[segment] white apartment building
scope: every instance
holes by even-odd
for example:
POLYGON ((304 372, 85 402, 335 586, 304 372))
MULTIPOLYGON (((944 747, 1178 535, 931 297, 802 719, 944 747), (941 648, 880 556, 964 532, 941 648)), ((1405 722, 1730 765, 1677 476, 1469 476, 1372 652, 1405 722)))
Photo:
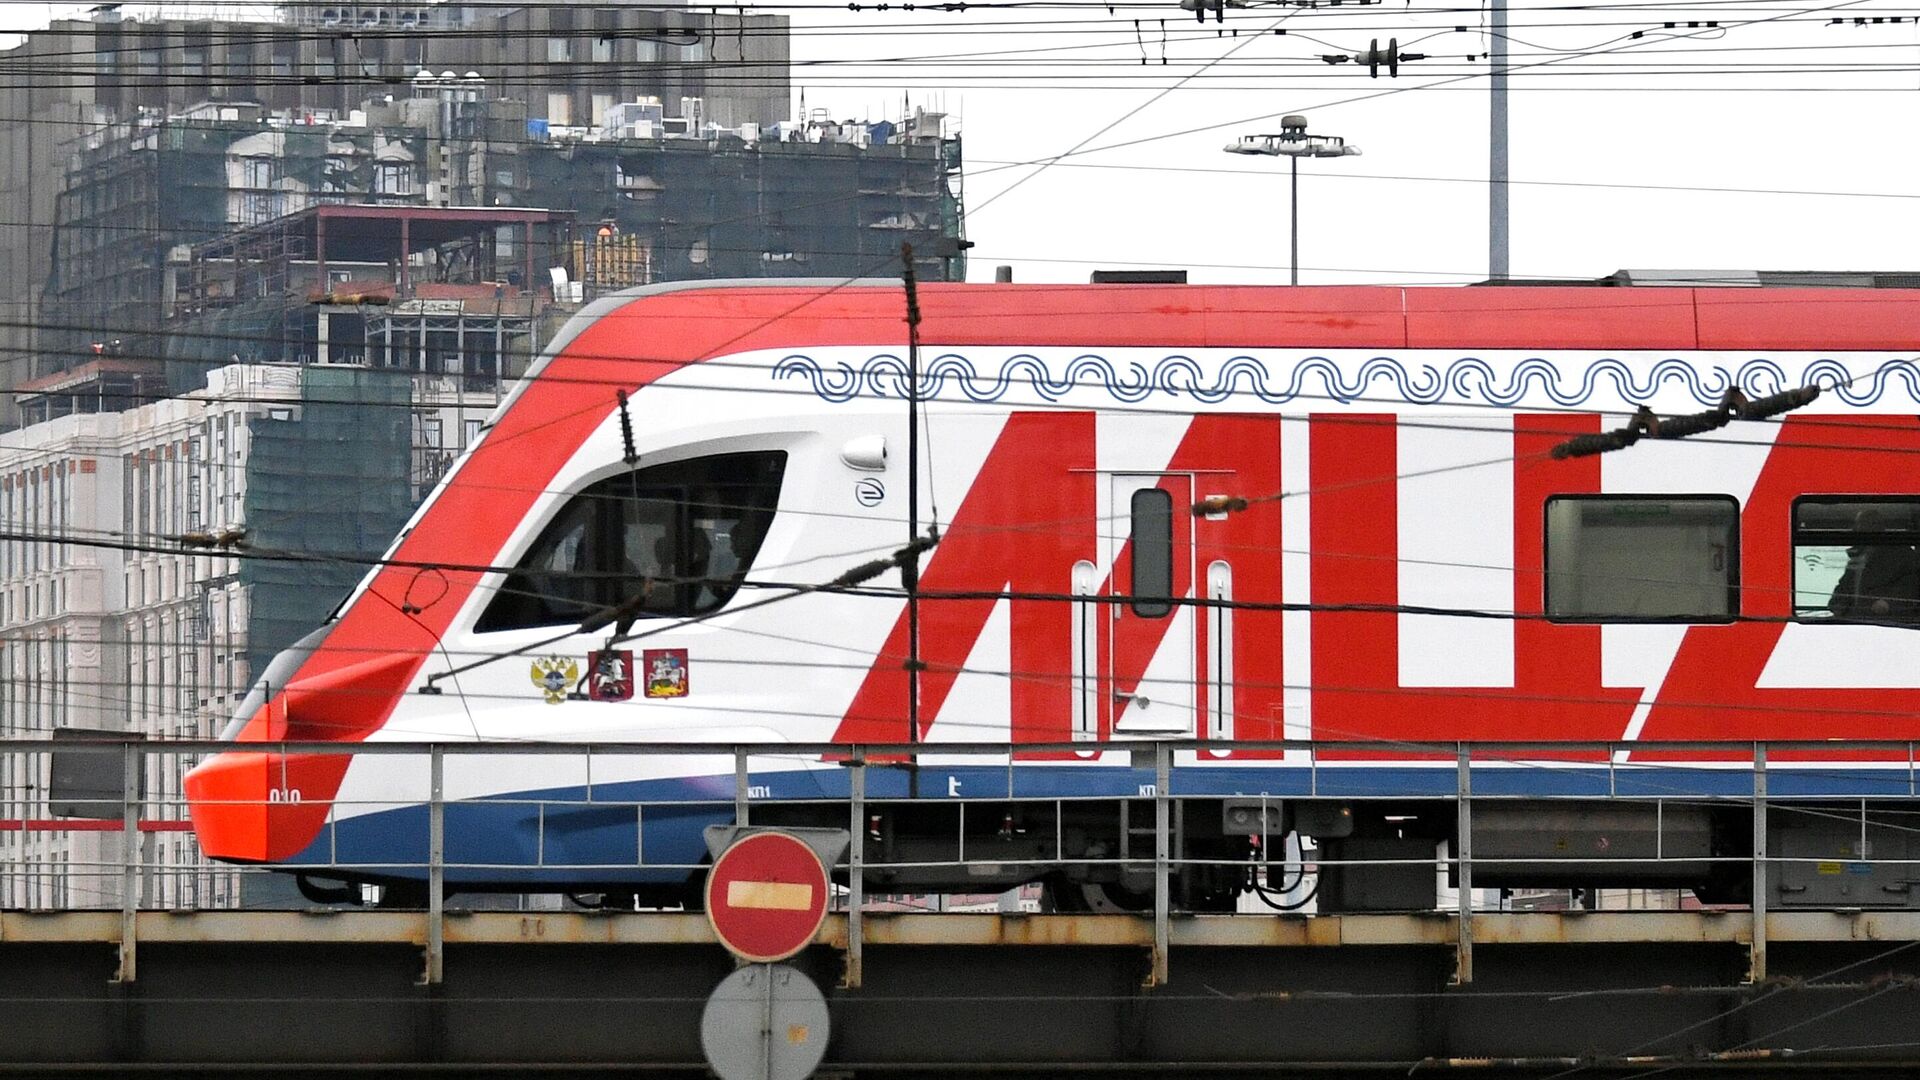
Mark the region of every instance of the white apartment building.
MULTIPOLYGON (((136 732, 151 741, 217 737, 253 679, 248 658, 256 587, 245 582, 240 558, 178 553, 180 535, 245 528, 256 433, 302 422, 303 368, 233 365, 213 371, 203 391, 120 412, 65 415, 0 437, 0 623, 0 739, 48 739, 57 727, 136 732)), ((122 850, 119 832, 51 821, 47 754, 0 754, 0 908, 116 906, 120 903, 122 850)), ((150 907, 232 906, 240 902, 239 873, 202 860, 191 832, 161 829, 141 833, 140 903, 150 907)), ((410 461, 395 463, 417 499, 447 458, 465 448, 499 397, 415 379, 410 461)), ((193 761, 181 755, 154 755, 146 761, 144 821, 184 821, 180 778, 193 761)), ((313 492, 314 498, 350 498, 349 493, 313 492)))

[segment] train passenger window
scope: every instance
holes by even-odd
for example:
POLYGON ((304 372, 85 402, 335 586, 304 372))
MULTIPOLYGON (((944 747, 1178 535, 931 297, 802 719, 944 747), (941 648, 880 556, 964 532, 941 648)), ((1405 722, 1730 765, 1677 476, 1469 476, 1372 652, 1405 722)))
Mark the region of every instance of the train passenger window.
POLYGON ((1546 503, 1546 612, 1551 617, 1574 620, 1711 621, 1730 619, 1738 610, 1738 503, 1730 496, 1554 496, 1546 503))
POLYGON ((1800 617, 1908 624, 1920 622, 1920 497, 1805 496, 1793 504, 1793 582, 1795 615, 1800 617))
POLYGON ((668 617, 702 614, 725 605, 750 567, 774 515, 786 460, 784 451, 763 451, 696 458, 615 475, 587 487, 565 505, 532 546, 479 619, 476 629, 483 632, 578 622, 600 610, 644 595, 644 615, 668 617))
POLYGON ((1131 591, 1131 608, 1136 615, 1153 618, 1164 617, 1172 611, 1174 545, 1173 540, 1172 496, 1164 489, 1144 488, 1133 492, 1130 503, 1131 591))

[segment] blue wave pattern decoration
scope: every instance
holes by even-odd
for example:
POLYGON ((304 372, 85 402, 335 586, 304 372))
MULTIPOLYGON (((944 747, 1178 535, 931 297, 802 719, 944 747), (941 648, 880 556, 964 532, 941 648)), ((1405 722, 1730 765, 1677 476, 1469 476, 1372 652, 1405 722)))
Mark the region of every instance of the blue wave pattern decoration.
MULTIPOLYGON (((1639 371, 1620 360, 1603 356, 1582 370, 1562 370, 1543 357, 1525 357, 1503 374, 1481 357, 1463 356, 1441 369, 1426 363, 1411 368, 1390 356, 1373 356, 1350 373, 1330 357, 1309 354, 1296 360, 1283 380, 1259 357, 1237 354, 1211 369, 1184 353, 1164 356, 1150 368, 1137 361, 1117 363, 1095 353, 1078 354, 1056 370, 1034 353, 1015 353, 1002 360, 996 373, 982 373, 968 357, 952 352, 936 355, 922 365, 919 398, 993 403, 1016 391, 1054 403, 1077 391, 1099 390, 1122 404, 1138 404, 1158 395, 1210 404, 1246 397, 1277 405, 1299 399, 1429 405, 1445 402, 1513 406, 1524 401, 1568 407, 1598 399, 1644 405, 1663 393, 1683 392, 1703 407, 1714 405, 1736 385, 1754 397, 1813 383, 1855 408, 1873 405, 1897 386, 1909 402, 1920 403, 1920 366, 1910 359, 1890 359, 1870 371, 1853 371, 1837 359, 1823 358, 1806 363, 1795 379, 1776 361, 1758 357, 1731 369, 1720 365, 1703 369, 1677 358, 1662 359, 1639 371)), ((905 359, 894 353, 874 354, 857 367, 842 360, 825 364, 797 352, 782 358, 771 370, 774 381, 801 381, 823 400, 841 404, 862 396, 906 399, 908 374, 905 359)))

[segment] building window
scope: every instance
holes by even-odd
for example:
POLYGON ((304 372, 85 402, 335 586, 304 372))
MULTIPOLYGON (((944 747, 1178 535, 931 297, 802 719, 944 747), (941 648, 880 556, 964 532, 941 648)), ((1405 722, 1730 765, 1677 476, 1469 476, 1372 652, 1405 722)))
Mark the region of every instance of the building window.
POLYGON ((611 36, 599 36, 592 41, 592 60, 597 63, 605 63, 610 62, 614 59, 615 47, 615 38, 611 36))
POLYGON ((1804 496, 1793 503, 1794 608, 1796 616, 1908 624, 1920 622, 1920 497, 1804 496))
POLYGON ((1738 610, 1738 502, 1730 496, 1556 496, 1546 501, 1546 612, 1551 617, 1576 620, 1715 621, 1730 619, 1738 610))
POLYGON ((1151 618, 1164 617, 1172 611, 1174 542, 1173 537, 1173 505, 1171 493, 1159 488, 1144 488, 1134 492, 1130 503, 1131 607, 1136 615, 1151 618))
POLYGON ((595 93, 591 95, 592 105, 592 115, 589 119, 594 126, 605 125, 607 115, 611 110, 614 103, 612 93, 595 93))
POLYGON ((563 63, 571 61, 572 57, 571 40, 563 37, 548 37, 547 42, 547 59, 549 63, 563 63))
POLYGON ((784 451, 758 451, 697 458, 614 475, 584 489, 564 506, 503 584, 475 628, 481 632, 576 623, 597 611, 643 597, 642 613, 649 616, 686 616, 718 609, 732 597, 752 563, 773 519, 786 459, 784 451))
POLYGON ((548 93, 547 98, 547 118, 551 126, 569 126, 571 122, 571 96, 566 93, 548 93))
POLYGON ((438 449, 442 447, 442 421, 439 417, 431 416, 422 416, 420 421, 422 445, 427 448, 438 449))
POLYGON ((404 196, 411 194, 412 169, 408 163, 382 163, 377 166, 375 181, 375 194, 404 196))
POLYGON ((465 440, 463 446, 470 447, 479 442, 483 421, 479 419, 466 419, 464 428, 465 440))

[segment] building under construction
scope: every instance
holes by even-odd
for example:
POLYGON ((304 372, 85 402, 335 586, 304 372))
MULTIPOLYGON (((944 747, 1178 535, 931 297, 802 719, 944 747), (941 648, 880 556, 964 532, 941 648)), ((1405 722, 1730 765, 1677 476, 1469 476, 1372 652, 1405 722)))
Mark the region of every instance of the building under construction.
MULTIPOLYGON (((117 4, 102 5, 87 19, 60 19, 0 54, 0 141, 0 194, 16 223, 0 228, 0 293, 9 315, 0 329, 0 391, 47 373, 43 346, 58 354, 70 341, 43 342, 39 326, 73 326, 93 313, 59 308, 59 290, 50 290, 49 231, 57 222, 94 221, 96 238, 61 238, 76 254, 142 232, 141 243, 160 250, 212 238, 230 224, 256 224, 244 217, 223 219, 194 195, 212 195, 211 177, 195 173, 194 142, 219 143, 223 125, 252 135, 269 115, 302 124, 344 119, 369 99, 408 98, 422 71, 487 85, 489 94, 519 101, 524 117, 559 127, 592 126, 616 103, 656 99, 683 124, 682 102, 696 102, 701 124, 772 124, 789 116, 787 17, 723 14, 674 5, 514 6, 478 3, 326 4, 301 2, 269 18, 248 21, 122 17, 117 4), (115 133, 131 135, 141 150, 183 155, 165 163, 103 150, 115 133), (159 143, 133 128, 168 125, 159 143), (197 134, 176 121, 186 116, 213 130, 197 134), (149 217, 121 213, 145 199, 149 217), (151 216, 151 211, 192 211, 184 217, 151 216)), ((101 282, 126 305, 152 301, 158 255, 111 264, 126 275, 101 282)), ((19 422, 13 403, 0 397, 0 426, 19 422)), ((526 142, 524 123, 510 139, 526 142)))
MULTIPOLYGON (((903 243, 914 244, 924 280, 960 279, 960 145, 939 114, 917 113, 897 123, 787 122, 730 126, 699 120, 705 104, 642 101, 609 108, 600 126, 560 128, 529 114, 525 102, 491 96, 483 80, 429 76, 335 118, 274 114, 257 105, 207 104, 179 116, 142 118, 99 128, 77 141, 55 212, 38 347, 24 376, 37 381, 107 355, 156 362, 336 362, 358 354, 359 314, 337 313, 347 339, 310 306, 351 286, 386 302, 515 300, 523 322, 553 303, 561 313, 599 293, 659 279, 868 275, 890 269, 903 243)), ((172 364, 166 374, 175 392, 194 388, 203 369, 172 364)), ((513 375, 514 366, 490 361, 461 368, 513 375)), ((536 331, 521 353, 545 340, 536 331)))

